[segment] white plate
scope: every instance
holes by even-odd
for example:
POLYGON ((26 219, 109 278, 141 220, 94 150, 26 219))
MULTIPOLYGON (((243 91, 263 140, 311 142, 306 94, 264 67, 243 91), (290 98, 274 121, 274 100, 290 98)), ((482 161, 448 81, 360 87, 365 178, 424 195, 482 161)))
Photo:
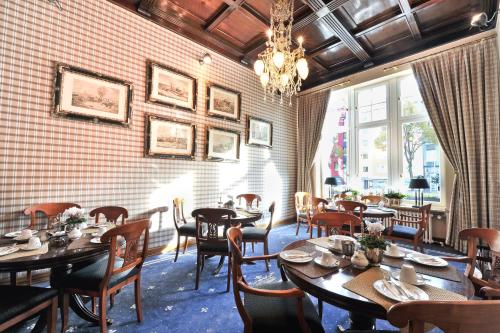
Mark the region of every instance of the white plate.
POLYGON ((1 247, 0 250, 0 256, 4 256, 18 251, 20 249, 16 246, 8 246, 4 247, 1 247))
POLYGON ((312 257, 309 253, 303 251, 297 250, 286 250, 288 251, 284 251, 280 252, 280 257, 284 260, 293 263, 305 263, 309 262, 314 259, 312 257))
MULTIPOLYGON (((421 286, 426 284, 429 280, 425 278, 420 274, 417 274, 417 279, 416 283, 415 283, 411 285, 417 286, 421 286)), ((400 272, 396 272, 398 273, 391 273, 392 277, 398 280, 399 280, 400 274, 400 272)))
POLYGON ((401 251, 400 252, 400 253, 396 255, 392 254, 390 254, 386 251, 385 250, 383 254, 388 257, 393 258, 404 258, 406 255, 407 254, 401 251))
MULTIPOLYGON (((384 285, 384 280, 378 280, 373 283, 373 287, 381 294, 386 297, 395 301, 407 301, 411 299, 401 296, 396 292, 394 293, 384 285)), ((415 286, 401 282, 399 282, 403 288, 413 295, 415 299, 411 300, 429 300, 429 295, 421 289, 415 286)), ((396 288, 398 287, 393 286, 396 288)))
MULTIPOLYGON (((21 235, 21 231, 14 231, 16 232, 11 232, 4 235, 4 237, 10 238, 19 237, 21 235)), ((36 234, 39 231, 37 230, 32 230, 32 235, 36 234)))
POLYGON ((406 255, 407 259, 416 263, 428 266, 437 267, 444 267, 448 266, 448 262, 442 258, 418 253, 410 253, 406 255))
POLYGON ((322 263, 321 258, 322 257, 316 257, 315 259, 314 257, 314 262, 318 265, 324 268, 330 269, 339 267, 339 261, 335 259, 333 260, 333 264, 329 265, 322 263))
POLYGON ((23 251, 31 251, 40 249, 42 246, 34 248, 29 247, 28 243, 23 245, 18 245, 18 248, 23 251))
POLYGON ((90 241, 90 243, 97 244, 101 244, 101 242, 100 237, 94 237, 96 238, 92 238, 90 241))

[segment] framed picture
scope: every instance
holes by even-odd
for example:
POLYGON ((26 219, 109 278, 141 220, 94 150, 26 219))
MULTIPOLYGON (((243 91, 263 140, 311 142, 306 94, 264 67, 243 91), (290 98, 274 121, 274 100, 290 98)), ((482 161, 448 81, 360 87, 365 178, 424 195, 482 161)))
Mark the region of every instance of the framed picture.
POLYGON ((228 120, 239 121, 240 117, 241 105, 241 93, 213 84, 209 84, 207 88, 207 114, 210 116, 222 118, 228 120))
POLYGON ((239 161, 240 139, 240 133, 238 132, 223 129, 215 128, 207 128, 207 135, 206 156, 207 160, 224 161, 239 161))
POLYGON ((196 90, 197 83, 196 79, 184 73, 157 63, 152 62, 148 62, 147 75, 147 102, 162 104, 177 108, 194 112, 196 109, 196 90))
POLYGON ((164 118, 153 115, 146 114, 145 145, 145 156, 165 158, 183 158, 194 159, 195 149, 196 126, 192 124, 178 121, 168 118, 164 118))
POLYGON ((54 108, 53 115, 76 119, 89 120, 96 122, 103 122, 129 126, 131 118, 132 92, 133 88, 131 83, 83 69, 59 63, 56 65, 57 71, 55 82, 54 108))
POLYGON ((272 122, 267 121, 256 117, 248 116, 247 121, 247 139, 246 144, 251 145, 272 148, 272 137, 273 127, 272 122))

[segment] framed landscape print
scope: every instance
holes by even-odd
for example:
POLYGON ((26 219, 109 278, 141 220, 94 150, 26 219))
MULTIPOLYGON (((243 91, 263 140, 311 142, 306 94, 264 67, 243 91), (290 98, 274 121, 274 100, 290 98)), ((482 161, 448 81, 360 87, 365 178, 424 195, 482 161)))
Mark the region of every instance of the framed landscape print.
POLYGON ((196 129, 195 125, 153 115, 146 114, 145 145, 145 155, 150 157, 171 158, 183 158, 194 159, 195 149, 195 141, 196 129))
POLYGON ((250 116, 248 116, 247 121, 247 144, 252 145, 266 147, 271 148, 272 144, 273 126, 271 122, 265 120, 250 116))
POLYGON ((62 64, 57 64, 57 73, 55 83, 55 106, 53 112, 54 115, 77 119, 90 120, 96 122, 106 122, 125 126, 129 126, 131 118, 132 92, 132 84, 128 82, 100 74, 91 72, 83 69, 62 64))
POLYGON ((206 156, 207 160, 224 161, 239 161, 240 137, 240 133, 238 132, 223 129, 215 128, 207 128, 207 135, 206 156))
POLYGON ((209 84, 207 88, 207 114, 210 116, 222 118, 228 120, 239 121, 240 117, 241 105, 241 93, 217 85, 209 84))
POLYGON ((148 62, 147 77, 147 101, 150 102, 162 104, 177 108, 194 112, 196 109, 196 87, 197 83, 196 79, 186 74, 165 66, 152 62, 148 62))

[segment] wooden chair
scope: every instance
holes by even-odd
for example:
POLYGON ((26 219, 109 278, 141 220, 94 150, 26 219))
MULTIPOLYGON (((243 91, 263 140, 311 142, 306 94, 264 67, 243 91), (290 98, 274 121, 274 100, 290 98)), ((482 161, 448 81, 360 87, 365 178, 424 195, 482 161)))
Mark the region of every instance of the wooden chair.
POLYGON ((361 197, 361 201, 366 204, 373 204, 377 205, 381 202, 386 200, 383 196, 373 195, 367 195, 361 197))
POLYGON ((467 265, 464 273, 473 283, 476 289, 476 295, 481 288, 486 287, 500 288, 499 282, 489 281, 488 277, 484 278, 485 271, 478 270, 478 261, 483 260, 491 263, 491 256, 486 257, 478 256, 478 248, 487 247, 491 251, 500 253, 500 231, 494 229, 480 228, 471 228, 469 229, 465 229, 459 232, 459 239, 467 242, 467 256, 461 257, 443 257, 444 260, 466 263, 467 265), (478 244, 482 242, 482 246, 478 244))
MULTIPOLYGON (((24 214, 30 216, 30 223, 28 228, 35 229, 39 223, 38 216, 41 214, 45 216, 47 220, 47 225, 40 228, 45 229, 43 228, 50 229, 52 224, 54 220, 58 217, 67 209, 73 207, 81 208, 81 206, 77 204, 71 203, 44 203, 30 206, 24 210, 24 214)), ((10 272, 10 282, 12 286, 16 285, 17 276, 17 272, 10 272)), ((26 274, 27 284, 31 286, 32 280, 32 271, 28 270, 26 274)))
POLYGON ((142 219, 134 221, 128 221, 128 223, 114 228, 106 232, 101 238, 102 243, 109 243, 109 255, 87 266, 81 268, 68 274, 63 281, 63 287, 64 295, 63 300, 62 323, 62 332, 66 331, 68 323, 68 294, 79 294, 99 298, 99 324, 101 333, 107 332, 106 307, 106 302, 107 296, 113 294, 118 290, 129 284, 134 283, 135 289, 135 301, 137 320, 142 322, 141 291, 140 283, 141 281, 141 270, 147 254, 149 239, 149 219, 142 219), (120 236, 124 238, 126 244, 122 258, 116 256, 117 250, 119 246, 117 239, 120 236), (139 251, 140 245, 140 238, 144 234, 143 242, 141 251, 139 251))
MULTIPOLYGON (((252 248, 254 243, 263 243, 264 249, 264 254, 267 255, 269 254, 268 245, 268 237, 270 230, 271 232, 275 205, 275 201, 269 206, 270 219, 268 224, 265 229, 257 227, 248 227, 242 228, 243 248, 243 255, 246 251, 246 242, 252 242, 252 248)), ((269 264, 266 260, 266 268, 269 272, 269 264)))
POLYGON ((320 213, 326 212, 326 206, 328 205, 328 201, 325 199, 316 197, 312 197, 310 203, 310 210, 307 211, 308 226, 310 237, 311 238, 313 238, 312 233, 313 235, 313 229, 316 228, 321 228, 321 226, 317 224, 312 222, 312 217, 317 214, 320 213))
POLYGON ((307 192, 296 192, 295 195, 295 204, 297 220, 296 236, 298 235, 299 229, 301 223, 307 223, 308 227, 307 232, 309 232, 309 223, 307 214, 310 209, 310 199, 311 195, 307 192))
MULTIPOLYGON (((346 225, 350 226, 352 228, 357 225, 360 225, 362 219, 352 214, 344 212, 327 212, 323 213, 320 213, 313 216, 312 222, 323 226, 326 231, 326 236, 330 236, 334 229, 338 234, 342 234, 343 227, 346 225)), ((323 228, 318 228, 318 237, 321 237, 321 229, 323 228)))
POLYGON ((180 198, 173 198, 173 219, 175 228, 177 231, 177 241, 176 254, 173 262, 177 262, 178 256, 180 245, 180 241, 181 237, 185 237, 183 249, 183 255, 186 250, 188 245, 188 241, 189 237, 196 237, 196 223, 192 221, 188 222, 184 215, 184 206, 183 208, 184 199, 180 198))
POLYGON ((203 208, 201 209, 197 209, 192 212, 192 216, 196 219, 196 233, 197 255, 196 282, 195 289, 198 290, 199 284, 200 272, 204 264, 204 257, 217 255, 224 256, 228 256, 228 266, 227 289, 226 291, 229 292, 230 286, 230 275, 231 257, 229 254, 229 249, 226 236, 226 232, 229 228, 231 224, 231 218, 235 218, 237 215, 235 211, 223 208, 203 208), (221 234, 218 227, 223 227, 223 231, 221 234), (206 226, 206 228, 202 228, 202 224, 206 226))
POLYGON ((430 217, 431 203, 418 208, 419 216, 410 215, 402 213, 399 213, 399 219, 395 218, 391 218, 391 225, 385 229, 383 233, 385 238, 393 241, 396 240, 412 243, 415 252, 419 246, 422 253, 424 252, 423 245, 423 237, 429 223, 430 217), (414 225, 414 227, 404 225, 406 224, 414 225), (404 220, 400 218, 405 218, 404 220))
POLYGON ((302 333, 323 333, 324 331, 319 317, 313 304, 308 296, 291 282, 287 280, 285 274, 281 271, 283 281, 276 281, 264 283, 257 286, 248 286, 241 269, 242 264, 249 263, 259 260, 269 260, 278 258, 278 254, 248 257, 243 257, 240 248, 242 240, 242 231, 238 228, 230 228, 227 232, 227 236, 232 258, 231 268, 233 273, 233 289, 236 306, 244 324, 244 333, 273 332, 302 333), (244 293, 244 299, 240 296, 244 293))
POLYGON ((252 208, 255 201, 256 205, 256 208, 258 208, 260 203, 262 200, 260 196, 256 194, 240 194, 236 196, 236 199, 239 200, 239 205, 241 205, 241 199, 244 199, 245 203, 247 208, 252 208))
POLYGON ((334 195, 333 200, 334 198, 334 201, 340 200, 344 200, 346 199, 348 195, 344 192, 345 193, 341 193, 334 195))
POLYGON ((0 293, 2 296, 0 299, 0 332, 3 332, 9 328, 22 322, 42 312, 45 312, 47 323, 47 333, 55 333, 56 329, 58 298, 58 290, 47 288, 20 286, 21 287, 4 286, 0 286, 0 293))
POLYGON ((470 333, 474 332, 489 333, 495 333, 499 332, 500 322, 500 300, 476 300, 472 301, 415 301, 398 303, 389 309, 387 317, 390 323, 395 326, 401 328, 409 325, 409 333, 425 333, 424 324, 429 323, 439 328, 447 333, 470 333))
POLYGON ((367 211, 367 206, 363 203, 355 201, 345 200, 339 200, 335 202, 339 208, 339 212, 342 211, 352 215, 356 214, 359 218, 359 224, 352 226, 346 223, 342 228, 341 234, 349 235, 352 237, 356 233, 364 233, 364 225, 362 226, 363 217, 364 211, 367 211))
POLYGON ((125 219, 128 218, 128 213, 127 209, 122 207, 116 206, 105 206, 93 209, 89 214, 90 217, 95 217, 95 223, 98 224, 99 222, 99 216, 102 214, 108 223, 118 224, 118 220, 119 220, 121 216, 121 225, 125 224, 125 219))

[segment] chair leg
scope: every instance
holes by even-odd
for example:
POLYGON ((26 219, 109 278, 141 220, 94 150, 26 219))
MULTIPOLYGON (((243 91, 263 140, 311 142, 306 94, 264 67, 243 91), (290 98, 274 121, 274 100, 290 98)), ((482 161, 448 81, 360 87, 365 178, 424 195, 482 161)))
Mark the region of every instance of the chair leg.
POLYGON ((15 287, 17 283, 17 272, 10 272, 10 285, 13 287, 15 287))
POLYGON ((252 253, 256 252, 254 250, 254 242, 252 242, 252 253))
POLYGON ((91 300, 91 304, 92 312, 95 314, 97 314, 97 299, 96 297, 92 297, 91 300))
POLYGON ((65 293, 61 293, 59 296, 60 302, 61 302, 60 306, 61 324, 61 333, 67 332, 66 331, 68 327, 69 306, 69 294, 65 293))
POLYGON ((199 285, 199 281, 201 261, 201 256, 199 253, 197 256, 196 279, 195 280, 195 290, 198 290, 199 285))
POLYGON ((106 299, 107 301, 106 293, 102 292, 99 298, 99 319, 100 333, 107 333, 107 329, 106 310, 106 299))
POLYGON ((243 251, 242 255, 245 256, 246 252, 246 242, 242 242, 242 249, 243 251))
POLYGON ((135 280, 135 286, 134 284, 135 290, 135 301, 137 318, 138 322, 142 322, 143 318, 142 312, 141 293, 141 288, 140 283, 141 285, 141 279, 140 274, 137 280, 135 280))
POLYGON ((56 329, 57 316, 58 300, 57 302, 58 297, 57 296, 52 299, 52 301, 50 305, 47 309, 47 333, 55 333, 56 329))
POLYGON ((175 255, 174 262, 176 262, 178 258, 179 251, 180 245, 180 236, 178 233, 177 242, 176 253, 175 255))
POLYGON ((183 254, 185 254, 188 244, 188 238, 190 237, 186 236, 185 239, 183 251, 183 254))
POLYGON ((320 320, 322 319, 323 311, 323 301, 319 299, 318 300, 318 313, 320 320))
MULTIPOLYGON (((268 242, 267 237, 264 242, 264 255, 268 255, 269 254, 268 247, 268 242)), ((266 268, 266 269, 269 273, 269 260, 265 260, 266 268)))
POLYGON ((114 305, 114 303, 115 293, 111 293, 113 294, 110 294, 109 298, 110 302, 110 307, 111 309, 114 305))
POLYGON ((227 285, 226 292, 228 292, 230 291, 230 287, 231 271, 232 260, 232 256, 229 252, 228 257, 228 270, 227 281, 227 285))
POLYGON ((26 277, 27 281, 27 285, 30 286, 31 286, 32 282, 32 272, 33 271, 29 270, 28 269, 26 277))
POLYGON ((298 218, 297 220, 296 235, 297 237, 298 235, 300 224, 300 222, 298 218))

